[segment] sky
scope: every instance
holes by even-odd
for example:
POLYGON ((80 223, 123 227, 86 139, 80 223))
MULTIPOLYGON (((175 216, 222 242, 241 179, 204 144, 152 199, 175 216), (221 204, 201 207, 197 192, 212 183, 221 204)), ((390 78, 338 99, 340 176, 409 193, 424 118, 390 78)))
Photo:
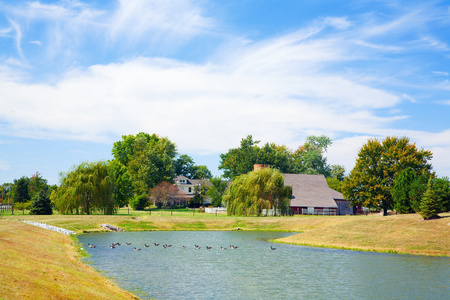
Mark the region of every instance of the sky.
POLYGON ((359 149, 371 138, 383 139, 387 136, 407 136, 418 148, 433 151, 432 166, 439 177, 450 176, 450 1, 341 0, 237 0, 219 1, 197 0, 110 0, 12 1, 0 0, 0 184, 38 172, 52 184, 58 184, 59 174, 82 162, 111 159, 112 145, 124 135, 145 132, 167 137, 176 144, 179 153, 191 155, 197 165, 207 165, 214 175, 219 175, 220 154, 237 147, 248 134, 263 144, 270 142, 297 149, 309 135, 326 135, 334 141, 326 154, 329 163, 343 165, 348 173, 353 168, 359 149))

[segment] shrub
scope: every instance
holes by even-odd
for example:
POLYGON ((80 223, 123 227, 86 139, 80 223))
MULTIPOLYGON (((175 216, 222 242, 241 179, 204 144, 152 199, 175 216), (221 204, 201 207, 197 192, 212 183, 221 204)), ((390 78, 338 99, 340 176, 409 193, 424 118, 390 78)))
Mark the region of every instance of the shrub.
POLYGON ((426 220, 431 219, 438 218, 438 213, 441 212, 442 206, 441 208, 441 203, 440 198, 435 192, 433 184, 433 179, 430 178, 430 179, 427 185, 427 188, 423 196, 420 206, 420 215, 426 220))
POLYGON ((144 194, 133 197, 130 201, 130 206, 135 210, 144 210, 148 203, 148 196, 144 194))
POLYGON ((31 206, 30 214, 35 215, 50 215, 52 214, 52 210, 51 201, 49 197, 45 191, 41 190, 33 199, 31 206))

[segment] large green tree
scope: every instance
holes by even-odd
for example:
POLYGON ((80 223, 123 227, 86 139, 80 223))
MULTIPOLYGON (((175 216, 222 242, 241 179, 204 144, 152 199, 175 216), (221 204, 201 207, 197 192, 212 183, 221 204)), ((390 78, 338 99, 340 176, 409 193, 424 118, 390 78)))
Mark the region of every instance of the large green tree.
POLYGON ((208 179, 212 177, 211 171, 204 165, 196 165, 194 161, 190 156, 186 154, 181 154, 174 162, 175 172, 176 176, 184 176, 190 179, 208 179))
POLYGON ((48 182, 39 172, 37 172, 31 176, 29 183, 29 187, 30 197, 33 198, 42 190, 44 190, 47 194, 49 189, 48 182))
POLYGON ((122 140, 114 143, 112 151, 115 160, 116 160, 126 167, 131 178, 134 194, 140 195, 148 193, 149 189, 164 181, 172 183, 175 176, 175 171, 174 160, 177 154, 176 146, 168 138, 141 132, 135 136, 133 135, 126 135, 122 136, 122 140))
POLYGON ((326 136, 308 136, 304 144, 295 151, 291 151, 286 145, 277 145, 273 143, 267 143, 263 146, 259 147, 260 140, 253 140, 252 134, 241 140, 240 147, 231 149, 226 153, 220 155, 221 161, 218 169, 224 170, 224 177, 231 179, 249 172, 253 170, 254 164, 268 164, 284 173, 315 174, 322 174, 327 177, 331 175, 332 168, 328 164, 324 154, 331 143, 331 139, 326 136))
POLYGON ((31 199, 29 191, 30 180, 28 177, 24 176, 17 180, 14 180, 14 183, 12 189, 12 198, 14 203, 23 203, 27 202, 31 199))
POLYGON ((116 212, 117 206, 114 200, 113 187, 113 178, 106 162, 101 161, 97 162, 84 162, 79 165, 74 167, 71 171, 61 174, 60 184, 54 196, 57 210, 64 214, 80 213, 89 215, 94 211, 99 211, 105 214, 112 214, 116 212))
POLYGON ((326 177, 330 177, 332 168, 327 162, 327 158, 323 156, 325 152, 326 154, 327 149, 332 143, 331 139, 324 135, 320 136, 308 136, 305 141, 304 145, 300 146, 293 154, 294 160, 294 173, 303 174, 321 174, 326 177))
POLYGON ((223 196, 225 193, 228 185, 226 180, 225 182, 222 177, 212 177, 210 180, 211 185, 209 187, 207 191, 207 196, 211 198, 211 201, 212 205, 217 207, 222 206, 222 200, 223 196))
POLYGON ((359 150, 355 166, 345 180, 342 189, 343 193, 346 198, 351 200, 356 204, 360 204, 367 207, 382 209, 385 216, 388 210, 393 208, 393 203, 391 191, 394 184, 394 179, 399 173, 408 168, 419 174, 430 174, 432 166, 428 162, 432 157, 432 153, 427 150, 417 148, 415 144, 410 143, 409 138, 405 137, 387 137, 382 141, 375 139, 369 139, 367 143, 359 150))
POLYGON ((258 144, 261 141, 254 141, 252 135, 248 135, 247 137, 241 140, 240 147, 231 149, 226 153, 220 155, 221 162, 218 169, 223 170, 225 179, 226 178, 232 179, 243 174, 245 174, 253 170, 254 164, 258 163, 258 154, 259 149, 258 144))
POLYGON ((250 173, 239 176, 235 179, 225 194, 223 200, 227 207, 227 213, 230 215, 244 215, 248 216, 255 215, 260 216, 263 209, 274 209, 282 214, 289 214, 290 201, 292 194, 292 188, 289 186, 284 186, 284 176, 279 170, 272 168, 265 168, 249 172, 250 173))
POLYGON ((184 176, 190 179, 194 179, 197 169, 196 171, 196 166, 194 160, 190 156, 186 154, 182 154, 175 160, 174 164, 175 170, 175 174, 178 176, 184 176))
POLYGON ((253 170, 255 164, 269 164, 271 167, 279 169, 282 173, 291 173, 293 165, 292 164, 293 160, 291 152, 285 145, 277 145, 273 143, 267 143, 261 147, 257 145, 261 142, 257 140, 254 142, 252 135, 248 135, 247 137, 241 140, 240 147, 231 149, 226 153, 220 155, 221 161, 218 169, 224 170, 224 177, 227 178, 232 179, 243 174, 245 174, 253 170))
POLYGON ((114 198, 116 203, 120 208, 128 204, 130 199, 134 196, 133 192, 133 188, 131 176, 128 172, 127 168, 121 163, 117 160, 113 160, 108 162, 114 184, 114 198))
POLYGON ((397 212, 402 213, 408 213, 413 212, 410 196, 411 187, 413 183, 417 180, 417 173, 413 169, 409 167, 409 168, 403 170, 396 176, 392 189, 391 187, 391 191, 393 202, 393 207, 397 212))

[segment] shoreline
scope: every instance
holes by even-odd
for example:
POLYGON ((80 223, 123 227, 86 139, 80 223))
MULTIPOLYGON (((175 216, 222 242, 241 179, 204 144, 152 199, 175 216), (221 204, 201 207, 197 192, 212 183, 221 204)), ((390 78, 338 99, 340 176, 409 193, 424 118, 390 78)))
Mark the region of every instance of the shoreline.
MULTIPOLYGON (((276 240, 275 242, 303 246, 338 249, 356 251, 433 256, 440 257, 450 257, 450 213, 444 213, 440 219, 422 221, 417 214, 386 216, 339 216, 335 217, 323 216, 271 217, 238 217, 228 216, 214 217, 209 215, 201 214, 195 216, 183 214, 177 215, 142 215, 138 218, 131 216, 103 216, 98 215, 90 216, 49 216, 33 217, 44 222, 47 218, 48 223, 81 234, 97 232, 109 232, 105 227, 105 223, 119 230, 130 231, 230 231, 238 230, 295 232, 299 233, 289 237, 276 240), (70 226, 62 226, 66 221, 70 226)), ((20 216, 22 220, 27 216, 20 216)), ((27 219, 34 218, 29 215, 27 219)))

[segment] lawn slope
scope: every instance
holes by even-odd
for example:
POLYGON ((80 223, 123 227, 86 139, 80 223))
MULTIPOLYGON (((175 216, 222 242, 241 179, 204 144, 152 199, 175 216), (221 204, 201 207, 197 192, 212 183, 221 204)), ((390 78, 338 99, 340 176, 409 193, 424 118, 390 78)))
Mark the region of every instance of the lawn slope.
POLYGON ((77 252, 72 240, 69 236, 15 221, 0 219, 0 281, 2 285, 0 299, 138 299, 131 294, 122 290, 79 260, 77 252))

